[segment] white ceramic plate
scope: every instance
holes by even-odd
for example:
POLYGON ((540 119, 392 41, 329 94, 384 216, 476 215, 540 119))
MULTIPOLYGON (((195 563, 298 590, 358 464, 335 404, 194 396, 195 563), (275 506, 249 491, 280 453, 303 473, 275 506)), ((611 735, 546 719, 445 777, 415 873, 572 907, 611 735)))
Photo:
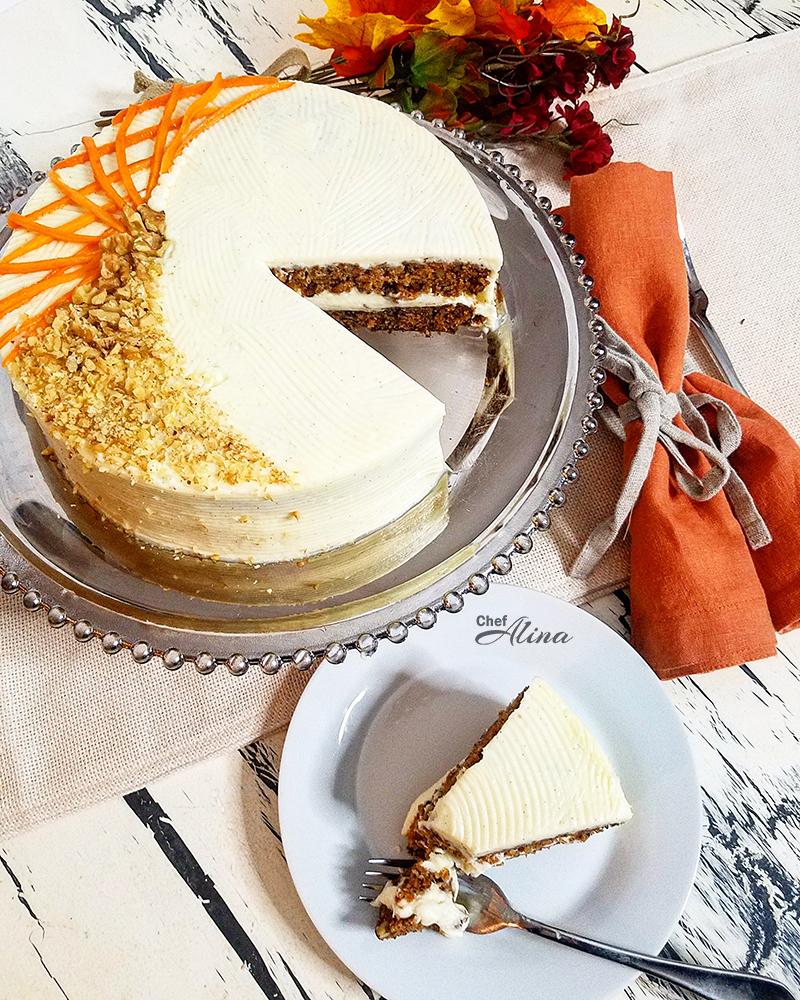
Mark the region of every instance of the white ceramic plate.
POLYGON ((585 844, 560 846, 509 862, 492 873, 515 905, 534 916, 590 936, 649 953, 659 952, 677 922, 694 878, 699 855, 701 820, 698 782, 683 729, 664 689, 643 660, 618 635, 590 615, 552 597, 509 586, 499 586, 456 617, 398 647, 382 646, 372 659, 322 666, 307 687, 289 729, 280 771, 280 823, 286 857, 300 897, 323 938, 354 973, 389 1000, 484 1000, 495 995, 510 1000, 593 1000, 618 994, 634 977, 625 969, 517 931, 447 940, 430 931, 383 943, 374 936, 374 909, 356 901, 367 857, 403 854, 400 826, 411 801, 458 760, 499 712, 537 674, 549 681, 594 731, 618 772, 635 816, 627 826, 598 834, 585 844), (525 642, 544 631, 570 641, 525 642))

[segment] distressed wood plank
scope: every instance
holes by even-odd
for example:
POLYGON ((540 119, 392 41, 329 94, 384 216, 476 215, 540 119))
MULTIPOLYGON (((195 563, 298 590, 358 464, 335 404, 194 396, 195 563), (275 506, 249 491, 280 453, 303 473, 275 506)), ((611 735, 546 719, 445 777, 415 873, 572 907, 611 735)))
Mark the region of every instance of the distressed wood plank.
POLYGON ((742 34, 731 21, 719 22, 712 19, 702 10, 693 8, 678 10, 667 0, 628 0, 622 0, 610 6, 617 14, 634 15, 628 22, 634 33, 638 66, 649 72, 738 43, 742 40, 742 34))
POLYGON ((796 0, 665 0, 677 11, 697 12, 713 23, 728 26, 743 38, 750 38, 758 35, 780 32, 800 26, 800 2, 796 0))
POLYGON ((295 890, 283 854, 277 819, 277 767, 284 734, 279 734, 267 743, 259 743, 237 755, 219 758, 189 771, 163 779, 153 785, 153 792, 206 870, 212 872, 217 888, 250 936, 287 999, 299 1000, 335 997, 344 1000, 364 1000, 364 989, 327 948, 305 912, 295 890), (200 827, 197 816, 204 818, 200 827))
POLYGON ((6 841, 0 850, 0 921, 3 931, 0 949, 0 996, 5 1000, 49 999, 54 980, 70 1000, 146 997, 150 1000, 175 1000, 175 996, 246 1000, 264 1000, 265 995, 206 914, 200 901, 187 887, 154 842, 152 835, 122 800, 115 800, 45 825, 6 841), (38 966, 31 961, 26 940, 34 944, 42 959, 38 966), (31 911, 26 915, 19 899, 20 891, 31 911))
MULTIPOLYGON (((90 21, 100 33, 124 54, 132 53, 142 66, 160 78, 179 75, 191 78, 219 71, 231 73, 251 73, 260 70, 282 49, 297 30, 297 5, 258 0, 246 4, 215 2, 211 0, 154 0, 147 4, 130 3, 125 0, 83 0, 90 21)), ((312 15, 325 9, 319 0, 302 5, 304 11, 312 15)))
MULTIPOLYGON (((800 660, 800 634, 779 637, 780 655, 758 663, 669 682, 666 686, 686 728, 698 768, 707 825, 696 883, 670 947, 676 957, 704 964, 718 964, 758 971, 800 986, 800 859, 797 852, 800 807, 797 794, 800 765, 800 682, 797 665, 800 660)), ((621 591, 586 607, 625 637, 629 638, 628 597, 621 591)), ((627 994, 633 1000, 649 995, 669 997, 680 995, 673 989, 659 986, 654 994, 638 992, 652 988, 643 981, 627 994)))
POLYGON ((44 925, 29 901, 23 881, 31 875, 29 867, 19 874, 13 870, 4 850, 0 847, 0 923, 2 927, 2 944, 0 948, 0 969, 2 973, 0 996, 22 998, 34 996, 31 985, 35 984, 37 1000, 64 1000, 65 994, 56 974, 51 969, 43 949, 47 933, 44 925))

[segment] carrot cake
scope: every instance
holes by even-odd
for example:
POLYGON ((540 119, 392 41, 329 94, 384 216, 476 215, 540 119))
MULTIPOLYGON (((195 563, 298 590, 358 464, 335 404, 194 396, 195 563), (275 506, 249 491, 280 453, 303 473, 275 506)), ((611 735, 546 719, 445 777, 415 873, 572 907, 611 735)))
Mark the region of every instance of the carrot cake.
MULTIPOLYGON (((595 833, 626 822, 633 816, 617 775, 592 734, 549 685, 537 678, 506 707, 464 758, 411 805, 403 830, 411 853, 422 859, 437 858, 438 884, 444 886, 446 862, 473 876, 514 856, 533 853, 558 843, 583 842, 595 833)), ((378 936, 391 937, 426 926, 420 918, 415 920, 417 879, 393 884, 396 891, 385 887, 376 900, 379 909, 378 936)), ((457 884, 451 900, 457 896, 457 884)))
POLYGON ((469 173, 430 132, 382 103, 324 87, 254 76, 175 87, 166 95, 125 109, 77 153, 59 162, 10 225, 15 231, 0 255, 0 353, 16 390, 45 433, 48 445, 75 487, 101 514, 142 540, 177 550, 234 561, 279 562, 335 549, 387 526, 447 483, 440 438, 443 403, 350 332, 359 327, 444 332, 466 325, 494 328, 501 250, 489 213, 469 173))

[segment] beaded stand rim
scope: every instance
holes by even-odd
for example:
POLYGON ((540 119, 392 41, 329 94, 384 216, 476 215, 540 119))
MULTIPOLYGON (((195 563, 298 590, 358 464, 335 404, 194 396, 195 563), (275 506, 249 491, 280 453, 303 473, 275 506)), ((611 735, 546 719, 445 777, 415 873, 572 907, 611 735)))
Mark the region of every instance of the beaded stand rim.
MULTIPOLYGON (((583 255, 575 251, 576 238, 564 230, 564 219, 553 211, 550 199, 538 195, 535 181, 521 181, 520 167, 506 163, 501 150, 493 149, 487 152, 485 143, 479 139, 469 140, 462 129, 447 130, 441 119, 426 122, 421 112, 414 111, 408 116, 421 125, 435 131, 445 131, 470 153, 476 163, 484 163, 497 178, 516 182, 528 197, 544 214, 562 246, 569 252, 569 262, 576 274, 576 281, 585 291, 584 304, 588 313, 588 327, 592 337, 589 350, 595 362, 589 369, 589 387, 585 397, 586 405, 581 421, 582 434, 572 444, 572 458, 562 468, 557 482, 548 492, 547 499, 522 530, 479 571, 471 574, 463 584, 446 592, 441 598, 378 630, 361 633, 348 640, 313 649, 301 647, 286 656, 269 651, 258 657, 235 653, 223 657, 204 652, 188 656, 175 647, 160 649, 143 640, 131 640, 114 631, 104 631, 94 627, 88 619, 72 617, 63 605, 48 600, 42 592, 24 581, 17 572, 0 563, 0 593, 20 599, 24 609, 32 613, 44 612, 47 624, 55 630, 70 626, 76 641, 82 643, 99 640, 102 651, 111 656, 126 649, 136 663, 144 665, 159 658, 167 670, 175 671, 186 665, 192 665, 199 675, 208 675, 224 665, 232 676, 242 676, 252 667, 257 667, 267 676, 277 675, 284 666, 294 665, 299 671, 307 671, 319 663, 341 664, 352 650, 368 658, 375 653, 381 640, 385 639, 395 644, 404 643, 413 627, 425 630, 433 628, 441 611, 454 614, 463 610, 467 595, 482 596, 495 578, 507 575, 513 567, 513 557, 529 553, 533 547, 533 535, 551 528, 551 511, 563 506, 567 499, 566 489, 579 478, 578 463, 588 456, 590 449, 586 439, 598 429, 596 414, 605 401, 599 390, 607 375, 601 364, 606 352, 603 342, 603 325, 599 317, 600 303, 592 294, 593 278, 584 271, 586 261, 583 255)), ((46 177, 40 170, 31 175, 35 183, 46 177)), ((23 198, 28 191, 20 188, 15 194, 23 198)), ((0 207, 0 215, 11 208, 5 204, 0 207)), ((400 105, 391 105, 399 112, 400 105)))

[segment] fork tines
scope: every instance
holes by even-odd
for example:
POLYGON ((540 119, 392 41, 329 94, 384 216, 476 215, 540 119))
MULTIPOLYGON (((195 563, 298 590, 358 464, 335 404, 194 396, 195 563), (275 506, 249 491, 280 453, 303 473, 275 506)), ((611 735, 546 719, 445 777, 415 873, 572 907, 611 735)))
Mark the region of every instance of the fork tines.
POLYGON ((394 875, 399 875, 413 864, 413 859, 407 858, 371 858, 367 860, 368 867, 364 873, 365 878, 377 878, 385 880, 378 885, 373 881, 363 881, 360 888, 372 891, 373 895, 358 895, 358 901, 373 902, 384 886, 386 881, 394 875))
MULTIPOLYGON (((370 890, 372 894, 368 895, 363 894, 358 896, 359 901, 373 902, 386 883, 377 884, 373 882, 361 882, 361 888, 363 889, 370 890)), ((380 876, 382 873, 366 872, 367 875, 375 874, 380 876)))

